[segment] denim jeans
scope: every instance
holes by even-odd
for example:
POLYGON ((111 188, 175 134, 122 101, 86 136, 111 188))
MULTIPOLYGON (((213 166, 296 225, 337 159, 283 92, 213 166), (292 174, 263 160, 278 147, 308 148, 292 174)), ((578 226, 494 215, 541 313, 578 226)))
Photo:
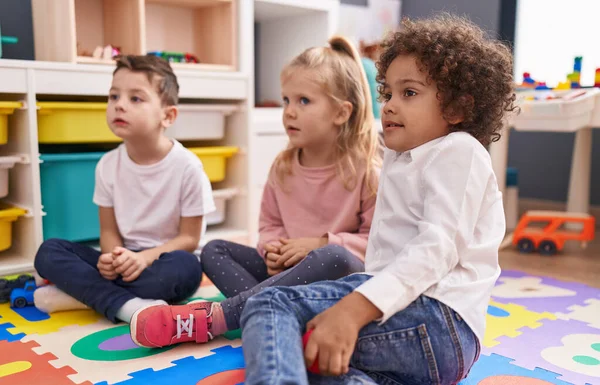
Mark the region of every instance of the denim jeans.
POLYGON ((479 343, 475 335, 461 317, 449 307, 430 297, 422 296, 381 325, 374 321, 361 330, 350 364, 351 368, 348 374, 338 377, 327 377, 308 373, 305 366, 301 339, 307 323, 318 314, 329 308, 370 278, 367 274, 356 274, 334 281, 326 281, 303 286, 267 288, 249 299, 242 315, 243 341, 243 350, 246 363, 246 385, 310 384, 455 384, 465 377, 479 354, 479 343))
POLYGON ((59 239, 48 239, 40 247, 35 258, 34 265, 40 276, 52 282, 56 287, 90 307, 113 322, 119 322, 116 317, 118 310, 128 301, 137 297, 147 299, 161 299, 167 302, 174 303, 181 301, 193 294, 199 286, 202 274, 201 265, 197 257, 191 253, 184 251, 175 251, 163 254, 142 272, 140 276, 133 282, 124 282, 120 276, 112 282, 102 277, 97 268, 100 251, 84 245, 59 239))

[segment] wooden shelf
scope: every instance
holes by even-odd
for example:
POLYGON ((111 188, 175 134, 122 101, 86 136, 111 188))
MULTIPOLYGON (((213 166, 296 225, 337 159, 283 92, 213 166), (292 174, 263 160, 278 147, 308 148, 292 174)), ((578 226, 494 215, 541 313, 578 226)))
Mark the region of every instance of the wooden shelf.
POLYGON ((78 62, 76 63, 87 64, 99 64, 115 66, 115 61, 112 59, 103 59, 85 56, 77 56, 76 61, 78 62))
MULTIPOLYGON (((234 70, 237 66, 237 28, 236 24, 237 16, 236 6, 237 2, 231 1, 199 0, 177 0, 173 1, 161 0, 147 0, 145 6, 145 24, 146 28, 145 49, 148 53, 155 51, 189 53, 195 56, 202 65, 217 65, 220 70, 234 70)), ((204 67, 208 70, 215 70, 210 67, 204 67)), ((204 69, 201 66, 191 68, 204 69)))
POLYGON ((234 71, 235 67, 231 65, 206 64, 200 63, 170 63, 173 69, 186 69, 190 70, 219 71, 234 71))
POLYGON ((29 258, 13 253, 9 250, 4 252, 0 252, 0 276, 6 276, 8 275, 26 272, 30 272, 34 270, 33 263, 33 258, 29 258))
MULTIPOLYGON (((114 69, 114 63, 87 64, 34 61, 6 60, 0 59, 0 80, 5 73, 12 74, 14 69, 18 73, 26 73, 28 69, 32 69, 35 83, 35 93, 47 95, 77 95, 104 96, 108 95, 114 69)), ((249 82, 248 75, 243 73, 222 70, 218 71, 219 66, 198 65, 203 69, 199 70, 192 64, 178 63, 174 67, 180 86, 180 98, 221 100, 245 100, 248 94, 249 82)), ((0 93, 15 93, 14 83, 0 81, 0 93)), ((22 86, 27 87, 26 78, 24 78, 22 86)), ((26 92, 26 89, 20 91, 26 92)))
POLYGON ((152 51, 188 53, 196 56, 202 65, 190 68, 202 71, 233 71, 237 70, 238 40, 238 9, 239 0, 32 0, 36 60, 94 64, 110 64, 111 60, 95 59, 90 56, 97 47, 113 46, 120 49, 121 53, 142 55, 152 51))

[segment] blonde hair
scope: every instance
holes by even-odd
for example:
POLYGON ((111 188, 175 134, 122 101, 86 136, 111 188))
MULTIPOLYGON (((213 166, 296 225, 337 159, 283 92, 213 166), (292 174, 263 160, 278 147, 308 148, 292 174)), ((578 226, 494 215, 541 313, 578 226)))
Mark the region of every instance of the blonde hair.
MULTIPOLYGON (((295 58, 283 68, 281 75, 282 79, 291 76, 295 69, 309 69, 314 70, 315 80, 334 101, 340 103, 347 101, 353 105, 352 112, 348 120, 341 126, 336 140, 335 155, 337 165, 336 170, 346 189, 352 191, 358 184, 358 170, 363 166, 366 170, 365 178, 372 193, 375 194, 377 189, 377 175, 376 168, 381 167, 380 140, 374 122, 372 107, 372 101, 366 76, 359 54, 356 49, 345 37, 335 36, 329 40, 329 47, 314 47, 306 50, 295 58)), ((292 166, 297 149, 290 144, 287 149, 281 152, 274 162, 273 167, 279 183, 283 185, 285 175, 292 175, 292 166)))

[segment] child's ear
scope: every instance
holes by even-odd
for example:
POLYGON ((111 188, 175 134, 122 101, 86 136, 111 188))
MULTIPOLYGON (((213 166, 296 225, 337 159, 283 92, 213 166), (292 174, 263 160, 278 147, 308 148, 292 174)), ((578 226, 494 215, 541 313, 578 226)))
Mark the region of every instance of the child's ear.
POLYGON ((470 95, 463 95, 458 98, 455 102, 451 103, 446 112, 444 117, 449 124, 453 125, 457 125, 465 120, 465 111, 472 111, 474 104, 474 98, 470 95))
POLYGON ((334 120, 334 124, 340 126, 347 122, 349 119, 351 115, 353 110, 353 104, 347 101, 345 101, 340 104, 336 115, 334 120))
POLYGON ((173 124, 176 119, 178 114, 178 110, 176 106, 168 106, 164 108, 164 115, 163 117, 162 124, 165 129, 169 127, 173 124))

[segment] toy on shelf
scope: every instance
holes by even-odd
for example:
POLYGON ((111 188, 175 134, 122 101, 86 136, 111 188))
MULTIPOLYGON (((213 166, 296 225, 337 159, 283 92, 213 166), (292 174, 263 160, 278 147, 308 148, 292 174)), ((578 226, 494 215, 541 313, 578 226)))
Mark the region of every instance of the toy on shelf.
POLYGON ((594 87, 600 87, 600 68, 597 68, 595 71, 595 78, 594 87))
POLYGON ((115 57, 121 54, 121 50, 120 47, 115 47, 111 45, 107 45, 103 47, 98 45, 92 53, 80 47, 79 42, 77 45, 77 55, 82 58, 85 57, 89 57, 94 59, 101 60, 110 61, 115 57))
POLYGON ((14 308, 22 308, 34 305, 34 293, 37 288, 34 279, 25 282, 24 288, 17 288, 12 290, 10 297, 10 306, 14 308))
POLYGON ((0 27, 0 58, 2 58, 2 45, 5 44, 16 44, 18 43, 18 39, 17 37, 9 36, 2 36, 1 29, 0 27))
POLYGON ((151 51, 147 54, 162 58, 172 63, 194 63, 196 64, 200 62, 197 57, 190 53, 173 52, 159 51, 151 51))
POLYGON ((586 247, 588 242, 594 239, 595 233, 595 218, 589 214, 551 211, 528 211, 521 218, 514 232, 513 241, 513 245, 517 246, 519 251, 525 253, 530 253, 536 250, 543 255, 553 255, 564 248, 565 242, 571 240, 581 241, 584 248, 586 247))
POLYGON ((4 278, 0 278, 0 303, 4 303, 9 302, 11 293, 14 289, 21 288, 25 287, 26 282, 34 280, 33 276, 26 274, 22 274, 17 277, 13 278, 9 277, 4 278))

